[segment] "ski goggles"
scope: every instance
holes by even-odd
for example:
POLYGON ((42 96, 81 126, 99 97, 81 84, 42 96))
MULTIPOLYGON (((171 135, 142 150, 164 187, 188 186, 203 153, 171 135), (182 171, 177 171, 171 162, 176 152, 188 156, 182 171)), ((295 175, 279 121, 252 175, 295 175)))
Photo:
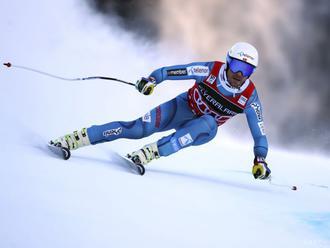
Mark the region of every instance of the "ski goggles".
POLYGON ((228 64, 230 70, 234 73, 240 72, 242 73, 244 77, 248 77, 254 72, 255 68, 256 67, 252 65, 243 61, 233 58, 228 56, 227 60, 227 64, 228 64))

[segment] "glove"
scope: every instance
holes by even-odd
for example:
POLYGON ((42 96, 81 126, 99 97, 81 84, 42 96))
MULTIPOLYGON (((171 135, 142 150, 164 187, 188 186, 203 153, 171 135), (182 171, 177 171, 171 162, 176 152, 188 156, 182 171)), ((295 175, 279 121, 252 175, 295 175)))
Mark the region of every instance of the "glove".
POLYGON ((153 91, 155 86, 156 86, 156 82, 154 78, 152 77, 146 78, 142 77, 141 79, 136 82, 135 86, 137 90, 141 93, 145 95, 148 95, 152 94, 153 91))
POLYGON ((252 169, 252 173, 255 179, 260 179, 265 180, 263 179, 268 179, 270 178, 271 170, 268 168, 267 163, 266 163, 264 158, 262 157, 258 157, 256 156, 254 160, 254 164, 252 169))

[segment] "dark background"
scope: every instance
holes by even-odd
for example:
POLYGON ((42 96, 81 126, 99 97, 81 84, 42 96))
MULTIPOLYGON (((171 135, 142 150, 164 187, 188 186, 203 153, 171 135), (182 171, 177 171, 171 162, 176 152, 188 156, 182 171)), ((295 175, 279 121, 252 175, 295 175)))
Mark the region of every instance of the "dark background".
MULTIPOLYGON (((241 40, 250 42, 258 48, 261 58, 258 73, 255 77, 257 84, 264 107, 264 111, 268 133, 274 142, 289 147, 302 147, 314 151, 323 151, 329 155, 330 147, 330 82, 329 78, 330 62, 329 40, 330 36, 330 1, 326 0, 277 1, 273 0, 265 2, 256 0, 248 1, 239 0, 235 1, 220 1, 206 0, 202 3, 198 1, 134 0, 119 1, 109 0, 86 0, 94 11, 104 16, 109 22, 109 29, 114 22, 125 31, 130 32, 135 35, 140 41, 167 42, 176 46, 185 46, 195 51, 196 59, 205 60, 218 59, 223 61, 226 50, 234 43, 241 40)), ((191 61, 178 61, 178 63, 185 63, 191 61)))

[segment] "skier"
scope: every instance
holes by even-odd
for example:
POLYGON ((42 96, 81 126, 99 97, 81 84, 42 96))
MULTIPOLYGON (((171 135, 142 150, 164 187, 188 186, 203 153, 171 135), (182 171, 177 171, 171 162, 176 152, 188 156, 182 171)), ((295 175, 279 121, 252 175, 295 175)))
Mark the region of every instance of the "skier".
POLYGON ((136 89, 144 95, 151 95, 155 86, 166 80, 180 80, 193 79, 197 82, 192 88, 173 99, 158 106, 140 118, 130 122, 116 121, 101 125, 96 125, 65 135, 49 142, 72 150, 91 144, 94 145, 99 143, 112 141, 120 138, 139 139, 146 137, 154 133, 175 129, 171 135, 162 138, 156 142, 146 145, 140 149, 127 155, 134 163, 144 165, 155 159, 173 154, 186 147, 202 145, 213 139, 216 135, 218 127, 237 114, 245 113, 254 141, 254 164, 252 168, 252 173, 255 179, 268 179, 271 172, 265 160, 268 149, 267 139, 265 134, 261 104, 255 86, 249 78, 256 69, 258 62, 258 52, 251 44, 244 42, 238 42, 231 47, 226 56, 226 64, 218 61, 206 62, 196 62, 188 64, 163 67, 152 72, 149 77, 140 79, 136 83, 136 89))

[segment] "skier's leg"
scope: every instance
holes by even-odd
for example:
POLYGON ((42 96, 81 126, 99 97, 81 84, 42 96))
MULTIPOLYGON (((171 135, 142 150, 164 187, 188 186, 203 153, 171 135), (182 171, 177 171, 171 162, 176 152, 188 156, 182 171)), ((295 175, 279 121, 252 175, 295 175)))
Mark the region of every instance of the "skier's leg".
POLYGON ((198 118, 191 119, 180 126, 175 133, 172 134, 161 139, 157 142, 149 144, 138 150, 128 155, 136 163, 144 165, 151 161, 151 160, 156 159, 162 156, 167 156, 172 154, 178 151, 183 148, 188 147, 192 145, 197 146, 208 142, 216 136, 218 126, 215 120, 211 115, 205 115, 198 118))
POLYGON ((175 98, 158 106, 140 118, 130 122, 118 121, 112 122, 102 125, 95 125, 87 129, 87 131, 91 144, 96 144, 111 141, 122 138, 133 139, 140 139, 149 136, 154 133, 169 130, 179 126, 186 121, 194 117, 194 116, 188 106, 180 96, 175 98))
POLYGON ((167 156, 172 154, 178 151, 183 148, 185 148, 193 145, 194 146, 201 145, 208 142, 213 139, 216 135, 218 127, 216 121, 212 116, 208 115, 204 115, 198 118, 187 122, 174 133, 168 136, 164 137, 157 142, 160 157, 161 156, 167 156))
POLYGON ((71 150, 90 144, 96 144, 115 140, 120 138, 137 139, 146 137, 156 132, 164 131, 175 128, 187 120, 195 117, 190 110, 186 101, 186 98, 181 95, 173 99, 160 105, 152 110, 142 117, 130 122, 118 121, 112 122, 102 125, 95 125, 86 129, 82 129, 82 131, 76 131, 72 133, 51 141, 54 143, 60 143, 62 146, 67 147, 71 150))

